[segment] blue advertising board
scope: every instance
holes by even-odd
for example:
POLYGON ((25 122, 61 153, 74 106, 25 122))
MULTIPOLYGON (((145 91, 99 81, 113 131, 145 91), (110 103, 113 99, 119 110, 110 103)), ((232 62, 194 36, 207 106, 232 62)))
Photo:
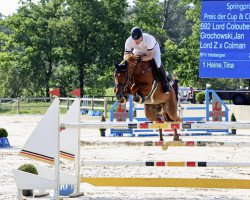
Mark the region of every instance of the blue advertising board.
POLYGON ((199 76, 202 78, 237 78, 250 79, 250 0, 211 0, 202 0, 200 34, 200 53, 199 76))

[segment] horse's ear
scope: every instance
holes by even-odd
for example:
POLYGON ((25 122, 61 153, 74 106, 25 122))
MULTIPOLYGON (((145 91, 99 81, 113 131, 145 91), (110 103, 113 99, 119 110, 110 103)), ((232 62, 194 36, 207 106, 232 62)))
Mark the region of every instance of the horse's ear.
POLYGON ((126 71, 127 69, 127 64, 125 61, 125 64, 122 64, 121 62, 121 64, 116 61, 113 62, 113 63, 115 67, 115 69, 119 72, 126 71))
POLYGON ((118 62, 117 61, 113 61, 113 64, 115 67, 116 70, 118 66, 118 62))
POLYGON ((120 65, 118 61, 113 61, 113 63, 116 69, 119 70, 120 69, 120 65))

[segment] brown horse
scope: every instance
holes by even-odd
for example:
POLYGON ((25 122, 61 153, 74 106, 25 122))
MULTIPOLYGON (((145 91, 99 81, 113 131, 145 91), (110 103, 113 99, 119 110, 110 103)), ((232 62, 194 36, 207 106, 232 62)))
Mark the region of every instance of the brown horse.
MULTIPOLYGON (((125 64, 119 64, 115 63, 116 70, 114 74, 115 82, 115 91, 116 97, 119 102, 123 103, 128 100, 128 96, 129 94, 133 95, 133 101, 140 103, 144 103, 145 116, 151 121, 183 121, 177 115, 177 104, 175 92, 173 89, 168 93, 163 93, 162 83, 155 81, 152 69, 149 62, 137 62, 136 56, 132 55, 127 55, 125 59, 125 64)), ((174 142, 180 139, 175 128, 174 133, 174 142)), ((162 129, 160 129, 160 141, 163 141, 162 133, 162 129)))

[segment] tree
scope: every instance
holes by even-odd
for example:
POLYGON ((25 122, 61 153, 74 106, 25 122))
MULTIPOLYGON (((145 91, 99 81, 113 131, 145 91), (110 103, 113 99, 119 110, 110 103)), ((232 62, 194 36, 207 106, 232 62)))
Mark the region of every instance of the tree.
POLYGON ((193 22, 192 31, 192 35, 187 35, 182 39, 180 43, 175 43, 171 45, 166 44, 165 46, 166 50, 165 57, 168 57, 167 53, 170 51, 172 54, 172 58, 174 58, 175 70, 171 63, 171 59, 168 59, 167 62, 171 67, 180 80, 181 84, 185 86, 186 85, 194 85, 200 87, 204 84, 201 79, 200 80, 198 75, 199 57, 199 45, 200 29, 199 31, 200 23, 200 18, 199 20, 200 12, 200 3, 195 4, 195 6, 190 4, 192 1, 185 0, 180 1, 180 6, 186 7, 186 20, 193 22))
POLYGON ((192 20, 187 20, 186 17, 186 12, 189 8, 189 4, 185 4, 181 3, 181 0, 164 0, 163 3, 163 23, 162 28, 167 36, 167 38, 174 42, 179 43, 180 43, 183 38, 191 35, 192 31, 191 28, 193 24, 192 20))
POLYGON ((164 52, 164 44, 167 39, 169 39, 175 42, 180 42, 183 37, 191 34, 191 28, 192 22, 185 19, 185 12, 187 9, 187 5, 179 5, 180 0, 166 0, 162 1, 158 0, 135 0, 135 6, 133 14, 131 14, 131 23, 139 26, 145 30, 153 34, 158 40, 162 46, 162 52, 164 52))
POLYGON ((6 18, 5 24, 14 32, 11 37, 13 42, 17 45, 18 51, 16 51, 19 55, 21 60, 20 64, 24 65, 28 72, 28 73, 22 75, 30 84, 28 89, 33 90, 33 94, 36 90, 41 96, 42 92, 47 97, 50 89, 50 82, 53 72, 60 62, 61 56, 61 46, 62 40, 59 33, 60 28, 58 25, 58 21, 60 21, 62 16, 63 6, 61 0, 41 0, 36 4, 29 1, 24 1, 17 14, 6 18))
POLYGON ((12 37, 10 36, 14 33, 13 32, 12 30, 5 26, 5 19, 0 19, 0 93, 2 97, 15 97, 21 95, 22 91, 22 88, 25 87, 25 76, 22 75, 25 69, 20 64, 21 59, 18 55, 16 45, 13 41, 12 37))
POLYGON ((65 20, 61 26, 65 37, 64 40, 67 46, 64 50, 64 56, 67 60, 68 63, 71 63, 77 66, 79 86, 81 90, 81 94, 83 94, 84 83, 92 87, 94 87, 97 82, 99 75, 104 74, 106 68, 112 64, 112 59, 119 55, 118 50, 121 46, 121 42, 123 40, 124 29, 125 31, 123 18, 127 4, 125 0, 122 1, 118 0, 105 0, 101 1, 97 0, 87 0, 83 1, 79 0, 67 0, 66 16, 65 20))

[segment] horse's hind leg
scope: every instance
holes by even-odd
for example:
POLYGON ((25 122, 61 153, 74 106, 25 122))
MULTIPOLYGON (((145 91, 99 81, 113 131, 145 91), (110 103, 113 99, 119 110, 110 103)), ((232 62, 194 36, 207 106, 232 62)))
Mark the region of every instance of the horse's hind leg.
MULTIPOLYGON (((156 121, 160 122, 161 120, 160 116, 158 114, 161 110, 162 109, 161 106, 157 106, 150 104, 144 104, 145 115, 149 120, 153 122, 156 121)), ((162 131, 162 129, 159 129, 159 134, 160 138, 159 139, 160 141, 164 141, 162 131)))
MULTIPOLYGON (((177 129, 174 129, 174 132, 173 141, 181 141, 181 139, 180 139, 178 134, 177 129)), ((164 113, 165 122, 166 121, 173 121, 172 118, 171 120, 167 113, 164 113)))
POLYGON ((159 129, 159 138, 160 136, 159 141, 164 141, 163 137, 163 133, 162 129, 159 129))
POLYGON ((179 137, 178 132, 177 134, 177 129, 174 129, 174 134, 173 141, 182 141, 179 137))
POLYGON ((169 95, 168 101, 166 101, 163 105, 163 110, 168 116, 170 120, 175 122, 177 121, 181 121, 183 120, 179 117, 178 116, 177 112, 178 106, 177 108, 177 103, 176 99, 175 94, 174 92, 170 92, 169 95))
MULTIPOLYGON (((163 130, 161 127, 159 130, 159 141, 164 141, 163 136, 163 130)), ((156 121, 161 122, 162 122, 162 119, 160 115, 157 115, 157 119, 159 119, 156 121)))

